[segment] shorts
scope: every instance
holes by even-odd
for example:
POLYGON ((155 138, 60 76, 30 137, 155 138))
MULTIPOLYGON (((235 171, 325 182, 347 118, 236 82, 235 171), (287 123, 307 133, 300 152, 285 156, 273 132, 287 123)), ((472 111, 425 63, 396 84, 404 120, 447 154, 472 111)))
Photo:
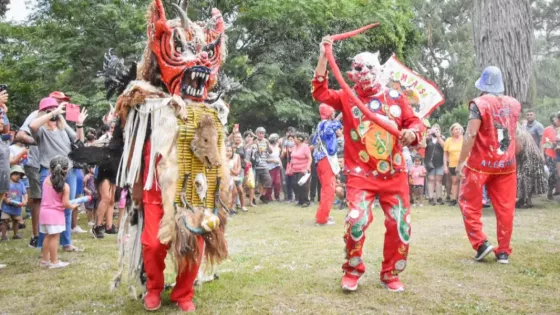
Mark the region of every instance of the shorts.
POLYGON ((265 188, 269 188, 272 186, 272 182, 270 174, 268 170, 269 169, 256 169, 256 177, 260 185, 265 188))
POLYGON ((65 231, 66 230, 66 226, 64 225, 56 225, 40 224, 39 227, 40 234, 41 233, 50 235, 55 234, 59 234, 65 231))
POLYGON ((449 170, 449 175, 452 176, 457 176, 456 173, 456 167, 454 167, 450 168, 452 167, 448 168, 449 170))
POLYGON ((85 203, 84 207, 86 208, 84 209, 91 211, 97 208, 98 204, 98 199, 96 198, 92 198, 89 202, 85 203))
POLYGON ((2 212, 0 218, 2 220, 7 220, 16 221, 18 222, 22 220, 22 216, 12 215, 5 212, 2 212))
POLYGON ((30 166, 24 166, 25 172, 26 172, 26 176, 29 182, 29 190, 30 188, 29 197, 31 199, 41 199, 42 197, 42 191, 40 183, 40 170, 37 168, 30 166))
POLYGON ((441 166, 429 170, 428 172, 428 176, 443 176, 444 174, 444 168, 445 167, 441 166))

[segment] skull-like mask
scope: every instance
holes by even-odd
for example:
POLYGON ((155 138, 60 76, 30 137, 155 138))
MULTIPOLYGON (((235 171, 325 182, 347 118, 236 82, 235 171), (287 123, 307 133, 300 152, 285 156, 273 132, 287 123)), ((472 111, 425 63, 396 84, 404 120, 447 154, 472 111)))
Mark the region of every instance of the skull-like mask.
POLYGON ((355 56, 352 61, 352 71, 347 72, 349 79, 355 83, 362 90, 367 92, 378 89, 382 85, 380 84, 381 76, 381 66, 379 62, 379 52, 374 53, 364 52, 355 56))
POLYGON ((208 187, 208 185, 207 180, 205 175, 201 173, 200 173, 196 175, 194 182, 195 188, 196 186, 196 191, 198 195, 200 200, 205 203, 208 187))
POLYGON ((213 108, 217 111, 220 122, 225 126, 227 123, 228 117, 230 110, 229 108, 223 100, 224 99, 220 98, 210 106, 213 108))

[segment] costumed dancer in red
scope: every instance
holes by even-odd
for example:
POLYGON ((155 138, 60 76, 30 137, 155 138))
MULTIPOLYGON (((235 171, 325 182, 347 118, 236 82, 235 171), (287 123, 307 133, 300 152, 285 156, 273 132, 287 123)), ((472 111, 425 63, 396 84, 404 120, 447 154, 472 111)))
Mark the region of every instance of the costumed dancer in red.
POLYGON ((340 121, 334 117, 335 111, 332 107, 326 104, 320 104, 319 109, 321 120, 317 126, 315 135, 312 140, 314 147, 313 157, 314 161, 317 165, 317 171, 321 187, 321 194, 320 203, 316 215, 316 224, 320 226, 327 225, 331 225, 335 223, 333 219, 329 217, 330 211, 334 203, 335 196, 336 176, 340 171, 340 167, 338 162, 337 153, 338 145, 336 135, 336 131, 342 128, 340 121))
POLYGON ((502 95, 504 88, 501 70, 492 66, 486 68, 475 85, 483 94, 470 102, 470 115, 468 123, 457 170, 459 176, 463 177, 460 186, 459 205, 463 215, 466 232, 473 249, 477 252, 475 258, 479 262, 495 249, 488 241, 486 236, 482 230, 482 191, 485 184, 496 215, 498 247, 494 252, 499 263, 507 264, 512 250, 510 246, 517 191, 516 164, 516 127, 521 109, 520 103, 514 98, 502 95))
POLYGON ((409 190, 406 166, 401 150, 402 146, 417 145, 424 127, 422 123, 414 114, 406 98, 397 91, 384 87, 380 82, 381 68, 377 53, 363 52, 354 57, 351 70, 347 75, 355 84, 353 91, 358 97, 376 117, 399 129, 398 138, 375 123, 356 106, 349 95, 342 90, 332 90, 328 89, 326 45, 332 45, 333 38, 326 36, 321 43, 321 52, 313 80, 313 97, 318 101, 326 104, 342 112, 345 143, 344 154, 345 167, 343 171, 347 178, 347 199, 349 208, 345 227, 346 261, 343 266, 342 290, 355 291, 366 269, 362 256, 362 250, 365 239, 365 233, 373 218, 374 201, 377 197, 385 214, 385 228, 384 256, 380 276, 381 284, 391 291, 403 291, 404 287, 398 276, 406 267, 411 229, 409 190))

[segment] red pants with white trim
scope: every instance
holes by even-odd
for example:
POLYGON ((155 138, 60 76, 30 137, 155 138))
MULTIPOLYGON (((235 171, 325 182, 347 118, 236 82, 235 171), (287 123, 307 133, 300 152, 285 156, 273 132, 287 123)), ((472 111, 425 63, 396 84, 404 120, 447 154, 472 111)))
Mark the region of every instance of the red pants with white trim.
POLYGON ((336 178, 328 159, 324 157, 317 165, 317 171, 319 180, 321 184, 321 193, 319 206, 316 215, 316 223, 321 224, 327 223, 330 211, 334 203, 335 197, 335 192, 336 178))
POLYGON ((390 179, 372 179, 349 175, 347 183, 347 201, 349 205, 349 211, 346 218, 345 234, 344 238, 346 243, 346 261, 342 267, 345 272, 353 275, 360 276, 365 272, 366 268, 362 258, 362 251, 366 236, 365 232, 373 219, 374 199, 378 197, 385 216, 385 224, 386 228, 383 253, 384 257, 380 275, 381 281, 390 282, 398 280, 398 274, 404 270, 407 264, 407 257, 411 232, 410 199, 407 173, 401 173, 390 179))
MULTIPOLYGON (((142 238, 144 265, 144 269, 148 278, 146 286, 148 293, 160 294, 164 287, 164 278, 165 260, 169 246, 160 243, 157 237, 163 212, 162 206, 155 204, 150 204, 144 203, 144 229, 142 233, 142 238)), ((199 265, 187 264, 182 273, 178 274, 176 278, 176 283, 171 294, 171 299, 173 302, 192 301, 194 294, 194 283, 197 277, 199 265)), ((198 246, 203 249, 204 243, 203 238, 198 236, 198 246)), ((198 257, 200 262, 202 257, 198 257)), ((144 191, 145 194, 150 192, 144 191)))
POLYGON ((460 183, 459 200, 459 205, 464 218, 464 222, 468 238, 474 250, 477 250, 487 238, 486 234, 482 231, 483 225, 481 220, 482 214, 482 194, 483 186, 486 185, 487 192, 495 212, 497 223, 497 230, 498 248, 493 252, 510 254, 512 250, 510 246, 515 209, 517 186, 517 177, 515 172, 508 174, 485 174, 477 172, 465 167, 464 172, 465 176, 460 183))

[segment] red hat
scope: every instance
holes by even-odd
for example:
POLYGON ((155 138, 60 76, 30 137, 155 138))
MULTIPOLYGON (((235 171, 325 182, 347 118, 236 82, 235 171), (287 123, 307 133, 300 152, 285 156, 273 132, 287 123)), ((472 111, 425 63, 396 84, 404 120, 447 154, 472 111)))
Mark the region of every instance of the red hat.
POLYGON ((330 106, 326 104, 321 104, 319 107, 319 111, 321 119, 327 119, 333 114, 335 110, 330 106))
POLYGON ((54 98, 58 101, 64 101, 69 102, 70 100, 71 99, 62 92, 58 91, 53 91, 49 96, 49 97, 54 98))
POLYGON ((53 108, 58 107, 58 102, 55 98, 49 97, 45 98, 44 98, 40 101, 39 110, 42 111, 49 108, 53 108))

